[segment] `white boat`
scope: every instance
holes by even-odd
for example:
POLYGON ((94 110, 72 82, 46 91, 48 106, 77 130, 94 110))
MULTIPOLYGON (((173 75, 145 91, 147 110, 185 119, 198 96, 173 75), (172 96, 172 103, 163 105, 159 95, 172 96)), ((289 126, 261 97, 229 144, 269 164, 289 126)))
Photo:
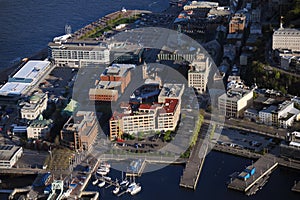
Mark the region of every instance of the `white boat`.
POLYGON ((123 180, 120 184, 121 187, 125 187, 128 186, 129 182, 129 181, 125 179, 126 180, 123 180))
POLYGON ((67 190, 64 194, 65 197, 69 197, 73 189, 71 188, 67 190))
POLYGON ((93 181, 92 184, 95 185, 97 184, 99 180, 97 179, 93 181))
POLYGON ((114 194, 116 194, 120 191, 120 187, 118 186, 116 187, 115 188, 113 191, 114 194))
POLYGON ((141 191, 141 186, 139 185, 135 185, 132 189, 130 193, 132 195, 134 195, 141 191))
POLYGON ((130 193, 136 185, 136 184, 137 183, 133 182, 131 183, 130 183, 126 191, 130 193))
POLYGON ((104 179, 108 181, 111 181, 111 177, 105 176, 103 176, 104 179))
POLYGON ((102 187, 105 185, 105 181, 103 181, 99 183, 98 186, 99 187, 101 188, 102 187))
POLYGON ((96 173, 103 176, 103 175, 107 175, 109 173, 106 171, 97 171, 96 173))

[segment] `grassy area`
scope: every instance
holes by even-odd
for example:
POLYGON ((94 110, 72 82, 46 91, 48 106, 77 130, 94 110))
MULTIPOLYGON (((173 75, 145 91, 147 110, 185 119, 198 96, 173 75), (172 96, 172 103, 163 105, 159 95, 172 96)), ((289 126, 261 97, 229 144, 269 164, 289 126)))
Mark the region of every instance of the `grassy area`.
POLYGON ((49 153, 49 156, 46 158, 44 166, 45 165, 49 166, 47 168, 47 169, 54 170, 65 170, 69 168, 69 161, 71 157, 72 157, 74 152, 73 152, 69 149, 65 148, 61 148, 59 149, 57 148, 52 150, 52 159, 49 153))
POLYGON ((190 144, 188 149, 183 153, 181 154, 180 158, 189 158, 191 151, 194 145, 195 145, 198 138, 198 136, 200 132, 201 127, 204 120, 204 118, 203 111, 200 111, 197 122, 196 122, 193 134, 191 138, 190 144))
POLYGON ((81 39, 90 38, 96 38, 101 36, 105 33, 103 32, 107 32, 111 30, 116 26, 120 25, 121 24, 128 24, 132 23, 138 19, 139 17, 140 19, 140 15, 137 15, 133 17, 122 18, 122 15, 120 14, 114 19, 108 20, 105 27, 97 27, 92 30, 88 32, 83 36, 82 35, 81 39))

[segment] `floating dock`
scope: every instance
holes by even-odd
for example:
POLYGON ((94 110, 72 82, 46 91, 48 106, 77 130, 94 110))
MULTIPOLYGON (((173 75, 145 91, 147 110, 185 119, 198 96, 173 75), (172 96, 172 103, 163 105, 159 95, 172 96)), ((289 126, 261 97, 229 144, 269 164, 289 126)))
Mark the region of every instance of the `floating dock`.
MULTIPOLYGON (((253 166, 256 170, 256 172, 252 175, 251 176, 244 179, 238 178, 236 178, 233 180, 228 184, 228 188, 248 193, 248 192, 252 193, 254 192, 249 190, 253 187, 253 186, 258 188, 265 184, 267 179, 267 178, 278 165, 278 163, 276 157, 272 155, 268 154, 262 157, 253 164, 253 166)), ((255 187, 254 189, 251 190, 255 190, 255 187)))

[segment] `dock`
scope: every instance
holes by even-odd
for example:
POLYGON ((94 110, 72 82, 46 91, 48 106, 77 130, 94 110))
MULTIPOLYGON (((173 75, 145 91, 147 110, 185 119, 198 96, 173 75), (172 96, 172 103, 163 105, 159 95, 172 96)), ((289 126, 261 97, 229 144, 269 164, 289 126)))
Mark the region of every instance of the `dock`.
POLYGON ((255 166, 256 171, 254 174, 247 179, 243 180, 237 177, 228 184, 228 188, 244 192, 246 193, 250 191, 251 192, 250 190, 253 186, 258 188, 265 184, 266 180, 266 179, 278 165, 278 163, 276 157, 270 154, 266 154, 266 155, 257 160, 253 165, 254 168, 255 166))
POLYGON ((208 129, 209 125, 205 124, 203 124, 200 130, 200 131, 197 141, 194 147, 188 160, 182 176, 180 180, 180 186, 183 187, 195 190, 199 179, 200 174, 202 170, 202 167, 204 163, 206 155, 209 145, 204 140, 200 138, 201 134, 200 133, 206 133, 208 129))
POLYGON ((138 171, 128 171, 126 172, 126 176, 136 176, 140 177, 141 176, 146 165, 146 160, 144 159, 141 164, 141 166, 136 170, 138 171))
POLYGON ((295 183, 291 190, 295 192, 300 192, 300 181, 296 182, 295 180, 295 183))

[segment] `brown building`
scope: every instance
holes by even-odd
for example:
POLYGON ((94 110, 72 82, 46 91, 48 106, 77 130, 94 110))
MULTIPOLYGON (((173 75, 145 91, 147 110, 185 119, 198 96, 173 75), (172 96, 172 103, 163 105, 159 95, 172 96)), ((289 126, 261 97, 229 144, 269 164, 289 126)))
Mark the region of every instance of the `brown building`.
POLYGON ((244 29, 245 29, 246 21, 246 16, 243 14, 235 14, 231 19, 229 23, 229 33, 243 33, 244 29))
POLYGON ((94 142, 97 136, 98 130, 98 124, 96 116, 94 112, 82 111, 78 111, 75 116, 71 116, 68 121, 64 124, 63 129, 62 129, 60 134, 61 138, 61 144, 73 150, 85 150, 89 151, 92 147, 92 145, 94 142))
POLYGON ((119 93, 123 93, 130 82, 131 80, 131 74, 130 69, 134 68, 135 66, 136 65, 126 64, 114 64, 114 65, 107 67, 100 76, 100 80, 96 86, 96 88, 91 88, 89 92, 89 96, 90 100, 97 101, 116 101, 118 98, 119 93))

